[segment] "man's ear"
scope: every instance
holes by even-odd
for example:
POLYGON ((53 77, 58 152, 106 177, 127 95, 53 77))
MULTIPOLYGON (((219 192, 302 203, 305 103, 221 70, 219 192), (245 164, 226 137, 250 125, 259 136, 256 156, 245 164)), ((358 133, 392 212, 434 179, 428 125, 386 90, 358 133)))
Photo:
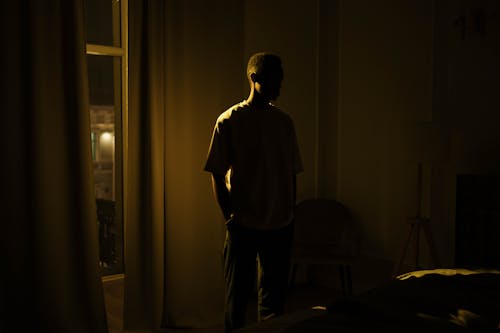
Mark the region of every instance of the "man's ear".
POLYGON ((251 73, 250 76, 250 80, 255 83, 255 81, 256 83, 258 79, 258 75, 255 73, 251 73))

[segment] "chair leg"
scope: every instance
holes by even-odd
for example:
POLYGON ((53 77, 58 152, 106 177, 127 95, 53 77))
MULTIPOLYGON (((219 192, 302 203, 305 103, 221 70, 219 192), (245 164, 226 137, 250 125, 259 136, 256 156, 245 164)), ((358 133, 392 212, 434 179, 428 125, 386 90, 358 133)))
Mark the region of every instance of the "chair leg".
POLYGON ((348 296, 352 296, 352 280, 351 267, 348 263, 348 265, 346 265, 346 271, 345 269, 346 274, 347 286, 347 292, 348 296))
POLYGON ((291 288, 295 287, 294 286, 296 275, 298 264, 296 263, 292 264, 292 266, 289 281, 289 287, 291 288))
POLYGON ((346 295, 347 297, 346 284, 345 273, 344 269, 344 265, 340 264, 339 265, 339 275, 341 286, 342 295, 345 297, 346 295))

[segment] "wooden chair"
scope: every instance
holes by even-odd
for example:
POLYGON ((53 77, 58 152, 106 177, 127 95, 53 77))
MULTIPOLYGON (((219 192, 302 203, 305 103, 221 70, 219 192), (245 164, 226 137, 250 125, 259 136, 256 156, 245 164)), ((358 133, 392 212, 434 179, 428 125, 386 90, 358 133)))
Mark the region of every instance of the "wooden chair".
POLYGON ((292 267, 290 281, 290 285, 293 286, 298 265, 319 265, 327 264, 338 265, 342 292, 344 296, 352 295, 352 287, 351 266, 358 256, 359 250, 358 234, 354 225, 350 211, 342 204, 334 200, 318 198, 301 201, 296 207, 295 214, 295 226, 291 260, 292 267))

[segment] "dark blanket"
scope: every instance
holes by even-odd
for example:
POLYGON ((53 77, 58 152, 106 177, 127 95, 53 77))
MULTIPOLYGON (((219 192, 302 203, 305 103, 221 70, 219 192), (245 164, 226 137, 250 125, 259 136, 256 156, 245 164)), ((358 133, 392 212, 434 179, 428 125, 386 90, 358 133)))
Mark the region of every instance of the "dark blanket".
POLYGON ((419 271, 406 274, 379 287, 359 295, 337 301, 327 307, 327 312, 312 312, 310 317, 304 319, 304 312, 300 313, 301 318, 290 315, 275 322, 264 323, 257 327, 245 329, 241 332, 285 332, 289 333, 314 332, 349 332, 353 333, 386 332, 500 332, 500 276, 499 272, 458 270, 444 270, 419 271))
POLYGON ((385 285, 367 292, 359 296, 342 300, 330 305, 327 313, 319 317, 306 320, 291 326, 284 332, 449 332, 494 332, 498 331, 500 320, 500 274, 490 273, 459 274, 445 275, 437 271, 420 275, 416 274, 404 276, 400 279, 391 281, 385 285))

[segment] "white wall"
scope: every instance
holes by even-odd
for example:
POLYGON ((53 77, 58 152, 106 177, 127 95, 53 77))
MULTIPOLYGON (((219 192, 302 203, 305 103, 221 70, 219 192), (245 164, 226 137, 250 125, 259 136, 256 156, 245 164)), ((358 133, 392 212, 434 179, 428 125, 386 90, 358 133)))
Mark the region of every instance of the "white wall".
POLYGON ((221 215, 211 192, 209 175, 202 171, 214 122, 219 114, 229 106, 247 97, 248 89, 245 73, 246 60, 251 53, 262 50, 272 51, 282 55, 285 73, 281 96, 276 103, 294 118, 305 170, 299 177, 299 199, 317 195, 339 199, 351 209, 363 232, 363 253, 396 261, 408 230, 406 220, 416 213, 417 161, 422 158, 420 143, 424 141, 428 128, 436 129, 435 153, 448 154, 432 172, 432 217, 440 252, 448 264, 453 254, 452 232, 454 171, 494 170, 498 165, 498 158, 476 158, 478 147, 496 149, 498 141, 493 125, 483 132, 484 124, 498 124, 498 101, 492 88, 495 83, 498 88, 498 47, 493 47, 494 34, 487 49, 477 54, 479 45, 453 46, 448 45, 451 14, 441 15, 449 9, 440 7, 435 11, 433 0, 397 1, 351 0, 347 1, 227 0, 209 1, 176 1, 174 32, 171 40, 173 49, 169 73, 172 86, 169 96, 167 170, 167 236, 168 284, 172 313, 178 323, 203 324, 221 321, 223 296, 221 254, 224 232, 221 215), (440 150, 447 132, 452 132, 449 149, 440 150), (453 55, 464 47, 468 50, 461 59, 453 55), (475 60, 465 73, 460 70, 471 58, 475 60), (447 70, 449 59, 453 59, 453 78, 447 70), (478 80, 482 82, 481 89, 474 89, 478 80))
POLYGON ((396 260, 407 232, 406 219, 416 214, 417 147, 416 132, 418 123, 428 121, 432 106, 433 12, 432 1, 385 1, 383 6, 378 2, 363 0, 341 2, 339 40, 340 75, 339 79, 338 188, 338 197, 352 209, 363 231, 363 253, 377 257, 396 260))
MULTIPOLYGON (((378 2, 360 0, 356 1, 341 1, 339 32, 338 148, 338 198, 353 210, 364 232, 364 253, 396 261, 408 227, 404 223, 406 218, 413 215, 416 209, 416 161, 424 161, 425 205, 424 213, 431 216, 431 227, 442 266, 452 266, 454 258, 455 190, 456 175, 465 173, 484 174, 500 173, 500 136, 496 126, 500 121, 497 91, 499 86, 500 28, 494 15, 500 11, 500 4, 495 1, 385 1, 383 6, 378 2), (466 20, 464 36, 456 22, 462 17, 466 20), (481 26, 474 25, 478 16, 483 14, 481 26)), ((427 246, 422 247, 422 264, 429 264, 427 246)))
POLYGON ((455 216, 456 207, 455 202, 456 176, 460 174, 498 174, 500 170, 500 135, 497 127, 500 122, 498 91, 500 84, 500 43, 500 27, 497 16, 500 11, 500 3, 496 1, 477 0, 457 1, 448 0, 436 2, 437 27, 436 32, 435 85, 436 89, 433 121, 439 129, 437 139, 445 148, 436 163, 432 181, 432 215, 435 219, 436 233, 444 263, 452 263, 454 258, 455 216), (478 15, 482 15, 480 27, 475 24, 478 15), (462 18, 464 25, 460 24, 462 18))

